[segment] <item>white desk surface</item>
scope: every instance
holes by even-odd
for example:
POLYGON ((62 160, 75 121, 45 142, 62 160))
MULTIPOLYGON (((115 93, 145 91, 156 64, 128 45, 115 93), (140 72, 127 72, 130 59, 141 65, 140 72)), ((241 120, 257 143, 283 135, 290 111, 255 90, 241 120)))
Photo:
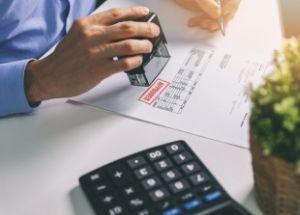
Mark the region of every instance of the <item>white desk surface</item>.
POLYGON ((186 140, 233 198, 242 204, 254 214, 259 215, 260 213, 255 202, 253 188, 253 179, 250 154, 247 150, 209 140, 182 132, 114 115, 104 111, 100 111, 80 106, 76 106, 60 101, 44 103, 36 112, 30 115, 6 118, 0 120, 0 214, 23 215, 94 215, 79 186, 78 178, 85 173, 107 163, 140 150, 179 139, 186 140))
MULTIPOLYGON (((205 139, 197 136, 115 115, 104 111, 100 111, 81 106, 75 106, 64 102, 65 100, 46 102, 32 114, 0 119, 0 215, 94 215, 83 193, 79 187, 78 178, 82 175, 98 167, 122 157, 144 149, 179 139, 186 140, 232 197, 249 209, 255 215, 261 215, 254 198, 253 179, 250 154, 248 150, 205 139)), ((276 10, 276 4, 273 0, 259 1, 248 0, 243 2, 244 9, 237 19, 245 23, 255 23, 244 27, 245 35, 241 36, 244 40, 250 40, 253 35, 246 32, 261 32, 255 38, 257 53, 261 46, 272 49, 276 43, 278 28, 276 10), (254 17, 252 11, 256 11, 254 17), (271 27, 268 23, 273 23, 271 27)))

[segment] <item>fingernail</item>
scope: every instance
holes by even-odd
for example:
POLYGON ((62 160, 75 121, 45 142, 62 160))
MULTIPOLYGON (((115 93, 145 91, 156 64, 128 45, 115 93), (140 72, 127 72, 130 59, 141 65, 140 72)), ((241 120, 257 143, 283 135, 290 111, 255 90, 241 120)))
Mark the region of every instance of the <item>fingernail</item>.
POLYGON ((141 11, 146 15, 150 13, 150 12, 149 8, 145 7, 141 7, 141 11))

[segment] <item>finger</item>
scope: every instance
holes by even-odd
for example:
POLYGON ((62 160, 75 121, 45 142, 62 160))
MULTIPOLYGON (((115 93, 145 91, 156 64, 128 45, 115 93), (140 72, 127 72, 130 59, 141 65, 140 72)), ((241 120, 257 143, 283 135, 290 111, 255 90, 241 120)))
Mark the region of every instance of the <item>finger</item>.
POLYGON ((208 15, 203 14, 195 17, 190 18, 188 22, 188 26, 191 27, 197 27, 206 25, 207 20, 211 20, 212 19, 207 16, 208 15))
POLYGON ((222 6, 222 14, 225 15, 232 13, 235 13, 237 10, 239 6, 240 2, 240 0, 227 0, 229 1, 225 1, 222 6))
POLYGON ((211 31, 215 31, 220 29, 219 23, 214 20, 208 19, 204 20, 203 21, 199 26, 202 30, 203 29, 211 31))
POLYGON ((219 23, 214 20, 210 20, 210 21, 207 26, 207 30, 211 31, 212 32, 216 31, 220 29, 220 27, 219 23))
POLYGON ((204 15, 200 15, 200 16, 193 17, 188 20, 188 26, 191 27, 198 27, 204 18, 204 15))
POLYGON ((150 22, 146 22, 140 23, 142 22, 125 21, 127 22, 121 22, 111 26, 107 27, 105 33, 101 35, 98 39, 104 41, 115 41, 132 38, 136 37, 147 38, 153 38, 159 36, 160 32, 160 28, 155 24, 150 22))
POLYGON ((116 61, 111 61, 110 64, 108 71, 109 70, 111 74, 116 73, 122 71, 129 71, 138 67, 141 66, 141 65, 143 61, 143 57, 140 55, 137 56, 134 56, 122 58, 116 61))
MULTIPOLYGON (((216 31, 220 29, 220 24, 214 20, 210 19, 209 19, 205 22, 207 22, 206 27, 207 28, 203 28, 213 32, 214 31, 216 31)), ((232 14, 229 14, 225 16, 224 17, 224 22, 225 26, 229 23, 232 18, 233 20, 234 14, 235 13, 230 13, 232 14)))
POLYGON ((199 27, 203 29, 206 29, 212 31, 218 30, 220 28, 219 25, 218 21, 212 19, 205 15, 201 15, 201 16, 194 17, 189 20, 189 26, 192 27, 199 27))
POLYGON ((139 6, 135 6, 137 7, 123 8, 125 9, 120 8, 116 8, 112 9, 89 16, 87 19, 90 23, 100 25, 111 25, 121 21, 136 19, 141 18, 149 14, 149 9, 145 7, 139 6))
POLYGON ((231 20, 234 18, 235 14, 236 13, 229 13, 231 14, 226 14, 228 15, 224 16, 224 20, 226 26, 230 21, 231 20))
POLYGON ((91 76, 97 83, 102 81, 104 79, 116 73, 125 71, 129 71, 138 67, 142 64, 143 60, 142 56, 133 56, 129 57, 123 58, 117 61, 113 61, 113 59, 99 60, 94 66, 92 71, 91 76), (99 70, 99 67, 103 69, 99 70))
POLYGON ((216 19, 220 17, 221 15, 221 9, 220 5, 217 4, 215 0, 196 0, 197 3, 199 7, 204 13, 213 19, 216 19))
POLYGON ((131 39, 118 42, 117 42, 106 45, 104 54, 103 52, 98 53, 103 57, 113 58, 114 57, 132 56, 137 55, 151 53, 153 47, 152 43, 148 40, 135 40, 131 39))

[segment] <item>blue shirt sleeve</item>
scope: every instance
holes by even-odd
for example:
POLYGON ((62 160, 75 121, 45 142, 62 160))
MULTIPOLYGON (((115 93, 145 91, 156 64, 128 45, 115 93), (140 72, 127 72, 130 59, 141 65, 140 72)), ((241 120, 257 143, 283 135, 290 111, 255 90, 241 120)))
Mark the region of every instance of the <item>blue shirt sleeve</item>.
POLYGON ((24 77, 26 66, 31 59, 26 60, 18 61, 8 63, 0 64, 0 117, 3 116, 12 114, 17 113, 27 113, 32 111, 33 109, 28 102, 27 98, 25 94, 24 83, 24 77))

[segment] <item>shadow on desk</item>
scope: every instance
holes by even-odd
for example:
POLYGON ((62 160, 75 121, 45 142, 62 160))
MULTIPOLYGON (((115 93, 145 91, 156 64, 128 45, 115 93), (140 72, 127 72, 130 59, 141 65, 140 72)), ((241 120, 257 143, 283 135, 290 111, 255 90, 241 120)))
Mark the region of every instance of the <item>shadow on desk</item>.
POLYGON ((76 187, 69 192, 69 194, 72 206, 73 206, 74 214, 75 215, 95 215, 95 214, 92 209, 83 192, 81 188, 79 186, 77 187, 76 187))

